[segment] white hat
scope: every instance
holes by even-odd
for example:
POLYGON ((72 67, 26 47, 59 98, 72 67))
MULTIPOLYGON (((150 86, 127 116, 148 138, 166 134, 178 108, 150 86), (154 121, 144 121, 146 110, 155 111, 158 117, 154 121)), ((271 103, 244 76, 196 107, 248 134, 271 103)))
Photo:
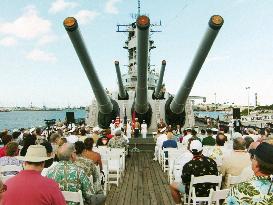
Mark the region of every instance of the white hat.
POLYGON ((18 160, 32 162, 42 162, 52 158, 47 156, 46 148, 44 146, 40 145, 30 145, 25 156, 18 156, 16 157, 18 160))
POLYGON ((196 150, 198 152, 202 151, 203 150, 202 143, 198 140, 193 140, 190 144, 190 149, 191 151, 196 150))
POLYGON ((68 135, 70 136, 66 137, 68 143, 72 143, 73 144, 78 141, 79 141, 79 138, 77 136, 73 135, 68 135))
POLYGON ((218 132, 218 129, 216 128, 212 128, 211 131, 216 132, 218 132))

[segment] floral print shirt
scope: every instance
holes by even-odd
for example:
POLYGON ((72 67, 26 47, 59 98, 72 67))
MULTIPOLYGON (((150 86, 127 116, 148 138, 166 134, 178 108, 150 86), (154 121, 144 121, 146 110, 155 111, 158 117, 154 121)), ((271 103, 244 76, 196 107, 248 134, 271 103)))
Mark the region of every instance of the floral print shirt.
MULTIPOLYGON (((48 171, 47 176, 47 177, 52 179, 58 183, 62 191, 67 191, 76 192, 80 190, 82 191, 83 198, 84 200, 84 204, 90 204, 91 197, 95 193, 92 185, 88 177, 85 173, 83 169, 75 165, 73 162, 69 161, 60 161, 57 165, 48 171)), ((75 205, 78 203, 72 202, 68 202, 68 205, 75 205)))
MULTIPOLYGON (((197 176, 212 175, 218 175, 217 165, 215 161, 213 159, 206 157, 202 155, 202 156, 195 157, 190 161, 184 165, 182 173, 182 180, 183 182, 186 186, 186 193, 190 192, 189 191, 189 187, 191 179, 191 175, 197 176)), ((197 196, 204 197, 208 196, 211 188, 215 188, 216 185, 211 183, 203 183, 201 184, 197 184, 195 185, 196 193, 197 196)))
POLYGON ((93 180, 93 185, 95 193, 97 193, 102 190, 100 178, 99 167, 96 166, 93 161, 84 157, 80 155, 78 155, 76 160, 75 163, 78 167, 80 167, 84 170, 88 177, 92 176, 93 180))
POLYGON ((271 187, 271 184, 270 177, 266 176, 255 176, 249 181, 243 182, 233 186, 231 189, 225 202, 226 205, 269 205, 273 204, 273 184, 271 187))
POLYGON ((123 147, 127 148, 127 142, 124 137, 120 136, 116 136, 116 137, 111 138, 108 143, 108 147, 113 148, 125 148, 123 147))

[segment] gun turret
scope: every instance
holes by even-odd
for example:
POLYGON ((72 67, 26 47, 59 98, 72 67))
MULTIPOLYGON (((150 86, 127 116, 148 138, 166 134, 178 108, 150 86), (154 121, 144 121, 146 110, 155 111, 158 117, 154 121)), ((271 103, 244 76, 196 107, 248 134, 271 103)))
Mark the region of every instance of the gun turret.
POLYGON ((185 124, 180 122, 183 121, 185 117, 184 110, 186 102, 194 83, 197 76, 205 60, 214 41, 220 29, 224 22, 223 18, 218 15, 213 15, 210 19, 208 28, 196 54, 193 60, 189 70, 175 97, 171 97, 166 103, 165 109, 166 113, 166 122, 169 124, 185 124))
POLYGON ((159 98, 163 96, 160 96, 160 92, 162 88, 162 84, 165 70, 166 65, 166 61, 164 59, 162 62, 161 71, 160 69, 160 74, 157 85, 154 95, 154 97, 158 99, 159 98))
POLYGON ((127 94, 125 89, 124 88, 122 80, 121 75, 119 64, 119 61, 115 61, 115 65, 118 82, 119 90, 119 98, 123 100, 128 100, 128 94, 127 94))
POLYGON ((100 127, 104 128, 108 128, 113 118, 114 120, 118 113, 118 107, 117 103, 109 98, 104 89, 97 75, 95 68, 89 55, 80 32, 78 26, 77 20, 73 17, 69 17, 65 19, 63 23, 72 43, 82 65, 86 74, 95 96, 98 106, 99 110, 98 123, 100 127))

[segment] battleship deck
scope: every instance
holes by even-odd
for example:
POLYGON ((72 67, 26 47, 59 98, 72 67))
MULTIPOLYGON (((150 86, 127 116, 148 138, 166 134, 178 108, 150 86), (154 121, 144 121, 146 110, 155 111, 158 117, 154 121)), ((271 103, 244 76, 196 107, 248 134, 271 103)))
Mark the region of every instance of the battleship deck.
POLYGON ((108 205, 160 205, 171 205, 175 203, 172 200, 171 194, 169 188, 169 184, 167 179, 167 175, 163 173, 158 163, 153 161, 153 152, 141 152, 139 153, 132 153, 130 158, 126 158, 126 169, 125 174, 119 186, 112 185, 111 189, 108 193, 106 203, 108 205))

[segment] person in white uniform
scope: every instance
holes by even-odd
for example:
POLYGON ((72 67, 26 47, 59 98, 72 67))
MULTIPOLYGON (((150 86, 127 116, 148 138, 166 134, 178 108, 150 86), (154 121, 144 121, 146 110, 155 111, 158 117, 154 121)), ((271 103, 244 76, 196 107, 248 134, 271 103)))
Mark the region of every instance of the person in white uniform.
POLYGON ((116 128, 115 127, 115 122, 113 119, 110 125, 111 135, 115 136, 114 135, 114 132, 116 128))
POLYGON ((132 130, 131 126, 130 122, 131 121, 127 120, 126 131, 127 138, 131 138, 131 133, 132 131, 131 128, 132 130))
POLYGON ((143 122, 141 125, 141 130, 142 138, 146 138, 147 134, 147 125, 144 119, 143 122))

